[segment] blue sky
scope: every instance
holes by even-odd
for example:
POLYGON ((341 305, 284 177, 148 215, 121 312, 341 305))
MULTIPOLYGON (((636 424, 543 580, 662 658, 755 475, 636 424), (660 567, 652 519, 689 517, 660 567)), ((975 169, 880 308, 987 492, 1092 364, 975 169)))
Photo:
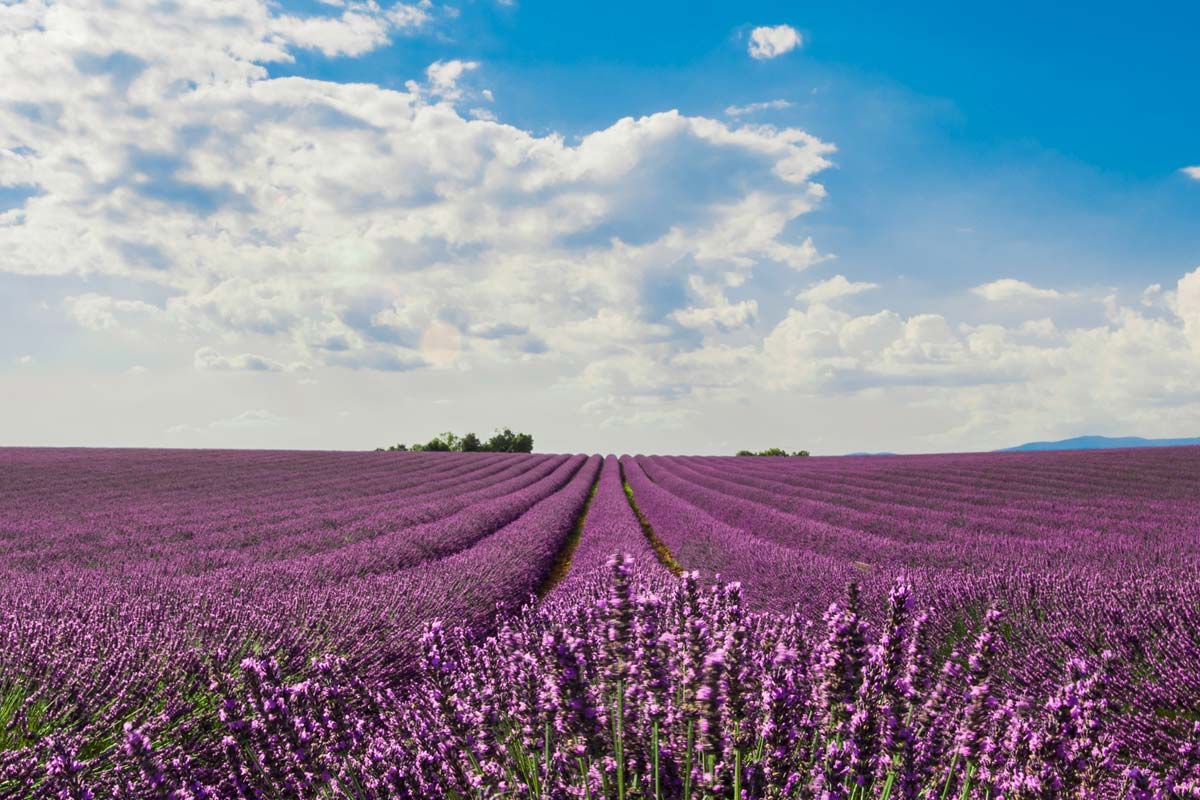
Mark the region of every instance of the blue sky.
POLYGON ((962 4, 607 3, 303 1, 230 0, 219 18, 204 4, 72 1, 52 9, 17 1, 0 17, 0 291, 0 386, 28 415, 0 433, 10 443, 361 447, 384 438, 421 439, 447 427, 533 427, 546 449, 711 452, 781 443, 818 451, 979 449, 1082 433, 1189 435, 1200 430, 1192 383, 1200 383, 1200 169, 1200 99, 1191 38, 1200 25, 1195 5, 1009 4, 986 13, 962 4), (796 45, 755 58, 760 34, 796 45))
POLYGON ((1161 4, 1151 14, 1124 4, 1015 2, 989 12, 957 2, 852 4, 619 2, 603 5, 526 1, 510 5, 482 2, 464 5, 458 18, 444 21, 438 37, 413 36, 360 58, 325 58, 311 50, 271 73, 399 85, 437 59, 464 58, 484 63, 499 118, 531 131, 582 135, 624 117, 675 107, 688 114, 719 115, 725 107, 786 98, 794 107, 759 114, 762 121, 799 126, 838 146, 837 169, 823 176, 832 200, 806 224, 826 232, 842 260, 853 258, 866 270, 892 271, 896 247, 902 248, 908 275, 967 282, 1004 262, 1018 261, 1028 276, 1134 285, 1169 279, 1200 250, 1200 192, 1179 170, 1195 161, 1200 117, 1200 88, 1193 49, 1200 11, 1194 3, 1161 4), (791 24, 805 36, 802 49, 765 62, 746 58, 746 35, 756 24, 791 24))

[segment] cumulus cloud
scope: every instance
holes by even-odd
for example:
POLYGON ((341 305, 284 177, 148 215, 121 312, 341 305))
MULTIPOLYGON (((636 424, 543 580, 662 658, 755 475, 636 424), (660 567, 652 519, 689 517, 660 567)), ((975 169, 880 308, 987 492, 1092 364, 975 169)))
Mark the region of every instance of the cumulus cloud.
POLYGON ((838 274, 829 279, 814 284, 797 295, 797 299, 810 303, 828 303, 838 299, 879 288, 879 284, 867 282, 852 282, 842 275, 838 274))
POLYGON ((790 312, 762 341, 762 370, 769 386, 779 390, 851 394, 882 388, 921 392, 922 402, 960 420, 943 434, 948 439, 994 429, 1011 430, 1010 436, 1021 436, 1021 430, 1103 425, 1115 420, 1149 429, 1171 420, 1183 426, 1200 423, 1193 411, 1200 379, 1200 276, 1199 268, 1179 278, 1168 308, 1143 310, 1141 303, 1125 304, 1115 295, 1096 301, 1107 313, 1105 324, 1061 327, 1049 318, 1029 319, 1013 325, 954 323, 937 313, 918 313, 906 317, 889 310, 856 316, 819 302, 790 312))
POLYGON ((802 38, 799 32, 789 25, 783 24, 774 26, 762 26, 754 28, 751 32, 749 41, 748 52, 756 60, 773 59, 802 46, 802 38))
POLYGON ((776 99, 776 100, 757 102, 739 106, 737 105, 731 105, 725 108, 724 113, 728 116, 736 117, 748 115, 767 110, 781 110, 791 107, 792 103, 783 99, 776 99))
POLYGON ((457 84, 463 75, 478 68, 478 62, 454 59, 446 61, 438 61, 428 66, 426 72, 432 92, 448 100, 458 99, 462 93, 457 84))
MULTIPOLYGON (((349 57, 419 23, 426 6, 339 5, 334 14, 300 25, 261 0, 179 1, 169 11, 121 0, 0 4, 0 58, 7 76, 0 84, 0 183, 32 187, 0 220, 0 281, 39 281, 51 303, 42 313, 75 322, 95 348, 111 347, 110 364, 151 363, 157 380, 187 380, 179 395, 218 397, 219 371, 313 371, 301 382, 333 392, 379 396, 378 381, 399 380, 417 396, 445 396, 459 384, 524 392, 521 410, 535 391, 573 405, 591 426, 691 426, 704 406, 808 393, 855 395, 898 386, 960 420, 953 431, 981 429, 1002 420, 1073 419, 1088 411, 1185 419, 1200 381, 1200 271, 1128 305, 1113 297, 1099 325, 1081 326, 1050 316, 1051 305, 1007 326, 966 324, 938 307, 900 310, 839 302, 875 287, 842 274, 810 285, 797 274, 828 258, 815 241, 795 232, 826 196, 818 175, 830 166, 834 147, 795 127, 739 124, 740 107, 720 120, 668 111, 623 119, 575 138, 536 133, 453 106, 474 61, 442 60, 403 90, 270 75, 266 65, 292 60, 301 48, 349 57)), ((285 431, 284 417, 232 410, 228 418, 196 427, 198 442, 236 443, 241 430, 285 431)), ((977 296, 996 301, 1057 299, 1062 292, 1004 278, 975 288, 977 296)), ((800 45, 759 36, 764 57, 800 45)))
POLYGON ((463 77, 479 65, 455 58, 437 62, 405 90, 269 75, 264 64, 289 60, 302 47, 346 56, 376 45, 401 24, 372 5, 346 4, 336 14, 297 22, 261 0, 231 0, 220 8, 190 0, 164 15, 132 2, 97 2, 95 9, 23 3, 4 7, 11 34, 0 40, 0 54, 12 79, 0 83, 0 125, 13 141, 3 167, 38 189, 0 241, 0 271, 100 281, 105 290, 63 298, 66 315, 89 330, 108 335, 149 329, 191 345, 187 355, 198 372, 288 369, 291 364, 362 370, 474 369, 508 362, 553 364, 560 384, 634 393, 640 380, 705 338, 745 331, 760 323, 753 273, 767 263, 802 270, 825 258, 811 239, 795 236, 793 221, 820 205, 825 191, 814 177, 829 166, 833 147, 794 127, 750 126, 669 111, 621 120, 571 141, 555 134, 538 135, 441 101, 460 97, 463 77), (666 304, 652 286, 683 285, 682 295, 666 304), (479 336, 517 321, 527 329, 517 336, 479 336))
POLYGON ((1182 172, 1189 177, 1196 180, 1200 180, 1200 166, 1189 166, 1181 169, 1182 172))
POLYGON ((1044 300, 1057 299, 1063 297, 1062 293, 1053 289, 1038 288, 1024 281, 1009 278, 1005 278, 971 288, 972 293, 990 302, 1002 302, 1028 300, 1044 300))
POLYGON ((419 26, 427 20, 428 14, 419 7, 398 4, 386 13, 381 13, 374 4, 357 4, 352 8, 347 10, 339 17, 298 17, 285 15, 273 18, 270 24, 271 30, 288 43, 303 48, 318 50, 327 57, 358 56, 380 47, 388 41, 393 30, 419 26))
POLYGON ((195 369, 203 371, 233 371, 276 372, 283 371, 286 367, 278 362, 262 356, 246 353, 230 356, 223 356, 211 347, 202 347, 196 351, 193 362, 195 369))
POLYGON ((95 331, 106 331, 118 328, 125 322, 139 323, 146 319, 160 316, 161 310, 157 307, 140 300, 120 299, 95 293, 66 297, 65 305, 68 316, 83 327, 95 331))
POLYGON ((757 301, 751 299, 732 302, 726 296, 726 289, 735 288, 743 283, 743 277, 736 272, 726 276, 722 284, 710 283, 700 276, 692 275, 688 281, 691 294, 699 302, 695 305, 675 310, 669 317, 686 328, 711 329, 726 331, 745 326, 757 318, 758 308, 757 301))
POLYGON ((1182 321, 1184 332, 1195 351, 1200 355, 1200 266, 1197 269, 1181 278, 1178 282, 1174 300, 1175 315, 1182 321))
POLYGON ((689 307, 672 312, 671 317, 684 327, 704 329, 711 328, 726 330, 741 327, 754 320, 758 312, 757 302, 753 300, 733 302, 723 301, 710 307, 689 307))

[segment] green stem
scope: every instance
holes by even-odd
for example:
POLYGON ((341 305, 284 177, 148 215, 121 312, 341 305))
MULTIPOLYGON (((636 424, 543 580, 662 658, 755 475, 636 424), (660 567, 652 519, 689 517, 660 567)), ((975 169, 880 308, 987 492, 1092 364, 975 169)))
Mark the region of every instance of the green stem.
POLYGON ((623 680, 618 679, 615 704, 616 710, 614 721, 614 741, 617 763, 617 780, 618 800, 625 800, 624 761, 623 736, 623 680))
POLYGON ((940 795, 941 800, 945 800, 951 787, 958 761, 958 755, 956 752, 951 761, 946 780, 940 795))
POLYGON ((661 794, 659 770, 659 759, 660 755, 659 736, 659 724, 657 720, 654 720, 652 725, 653 761, 653 770, 654 794, 655 800, 661 800, 661 794))
POLYGON ((694 721, 689 719, 687 729, 687 745, 685 763, 684 789, 683 798, 691 798, 692 767, 693 749, 693 729, 694 721))

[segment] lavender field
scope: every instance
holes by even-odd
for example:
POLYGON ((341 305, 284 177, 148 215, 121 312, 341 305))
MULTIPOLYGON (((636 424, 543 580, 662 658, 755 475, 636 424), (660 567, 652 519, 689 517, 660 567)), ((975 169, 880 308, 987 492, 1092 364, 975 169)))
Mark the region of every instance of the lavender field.
POLYGON ((0 449, 0 798, 920 798, 1200 798, 1200 447, 1063 453, 816 458, 617 457, 554 455, 0 449))

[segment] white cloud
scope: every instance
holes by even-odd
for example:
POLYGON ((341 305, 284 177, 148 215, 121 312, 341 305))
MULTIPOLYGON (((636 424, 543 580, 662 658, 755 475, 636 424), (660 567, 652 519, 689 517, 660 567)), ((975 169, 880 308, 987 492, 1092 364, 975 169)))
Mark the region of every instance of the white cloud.
POLYGON ((25 366, 33 364, 35 360, 32 355, 22 355, 17 360, 17 364, 25 366))
POLYGON ((801 270, 824 259, 814 242, 788 231, 825 196, 814 176, 828 166, 833 147, 796 128, 736 125, 672 111, 625 119, 571 141, 460 113, 442 100, 455 95, 474 62, 448 58, 427 69, 428 90, 269 77, 262 63, 286 60, 301 46, 349 54, 371 45, 380 29, 348 17, 371 8, 350 3, 336 15, 303 25, 274 16, 260 0, 233 0, 220 14, 194 0, 161 19, 135 3, 107 2, 103 14, 25 5, 0 53, 15 77, 0 84, 0 124, 23 154, 20 172, 42 190, 0 240, 0 270, 27 275, 95 276, 105 290, 63 299, 67 315, 93 332, 141 336, 139 360, 174 347, 202 374, 220 370, 280 370, 301 362, 316 369, 415 370, 437 367, 476 371, 496 364, 542 362, 560 385, 587 386, 610 378, 637 392, 636 381, 695 345, 679 328, 717 337, 759 324, 754 271, 768 262, 801 270), (712 289, 665 308, 653 300, 651 286, 680 279, 680 271, 712 289), (622 347, 642 351, 635 373, 613 348, 614 325, 622 347), (520 336, 478 336, 515 320, 529 320, 520 336), (613 370, 588 367, 615 358, 613 370), (750 289, 730 297, 739 280, 750 289))
POLYGON ((757 318, 759 304, 753 299, 730 302, 724 290, 743 284, 743 277, 735 272, 727 275, 723 285, 709 282, 699 275, 691 275, 688 282, 690 291, 696 301, 695 305, 673 311, 669 316, 683 327, 703 330, 708 329, 727 331, 746 326, 757 318))
POLYGON ((798 48, 802 45, 802 38, 798 31, 787 24, 772 26, 762 26, 754 28, 751 32, 748 49, 749 54, 757 60, 772 59, 798 48))
POLYGON ((1125 304, 1114 294, 1091 302, 1107 316, 1102 324, 1063 326, 1046 317, 1006 326, 995 324, 954 324, 939 314, 915 314, 907 318, 888 310, 857 317, 817 302, 804 309, 792 309, 763 341, 761 370, 770 388, 819 396, 866 396, 885 388, 889 399, 904 397, 944 419, 942 431, 930 436, 927 450, 990 434, 997 445, 1029 438, 1030 431, 1077 432, 1082 430, 1166 433, 1200 427, 1195 407, 1200 383, 1200 270, 1182 275, 1167 305, 1142 311, 1142 303, 1125 304))
POLYGON ((428 6, 397 3, 385 11, 373 2, 328 3, 345 9, 339 17, 323 16, 300 17, 289 15, 272 16, 267 19, 268 31, 287 44, 300 48, 319 50, 325 57, 359 56, 386 44, 394 33, 421 27, 429 21, 428 6))
POLYGON ((223 356, 211 347, 202 347, 195 352, 194 359, 194 368, 203 371, 243 371, 274 372, 283 371, 286 367, 277 361, 261 356, 247 353, 231 356, 223 356))
POLYGON ((757 301, 747 300, 733 303, 723 302, 713 307, 689 307, 672 312, 671 317, 684 327, 702 329, 713 328, 723 330, 728 330, 744 326, 756 318, 758 311, 757 301))
POLYGON ((1034 337, 1040 339, 1052 339, 1058 336, 1060 332, 1052 319, 1046 318, 1034 320, 1028 320, 1022 323, 1017 330, 1018 334, 1034 337))
POLYGON ((157 307, 139 300, 120 299, 95 293, 88 293, 82 295, 66 297, 65 302, 67 314, 78 324, 93 331, 105 331, 115 329, 121 326, 123 320, 137 323, 160 315, 162 310, 157 307))
POLYGON ((1181 169, 1182 172, 1189 177, 1196 180, 1200 180, 1200 166, 1188 166, 1181 169))
POLYGON ((1148 286, 1143 290, 1142 297, 1142 303, 1144 306, 1151 307, 1158 305, 1162 300, 1163 296, 1163 288, 1160 284, 1156 283, 1148 286))
POLYGON ((1200 266, 1197 269, 1181 278, 1178 282, 1174 300, 1175 315, 1182 321, 1185 335, 1191 343, 1193 349, 1200 355, 1200 266))
POLYGON ((776 99, 776 100, 757 102, 739 106, 737 105, 730 105, 724 109, 724 113, 728 116, 736 117, 748 115, 767 110, 781 110, 791 107, 792 103, 783 99, 776 99))
POLYGON ((408 8, 421 16, 409 20, 402 13, 394 17, 348 10, 338 18, 280 16, 271 20, 271 30, 289 43, 302 48, 319 50, 326 57, 349 56, 358 56, 380 47, 388 41, 393 19, 404 20, 404 25, 416 25, 424 21, 423 12, 403 5, 397 8, 408 8))
POLYGON ((437 61, 427 67, 426 73, 432 92, 448 100, 454 100, 461 96, 461 91, 457 85, 463 75, 478 68, 478 62, 453 59, 446 61, 437 61))
MULTIPOLYGON (((168 12, 134 2, 78 0, 73 4, 0 3, 1 127, 7 139, 0 174, 38 188, 19 213, 0 221, 0 287, 40 280, 46 318, 73 319, 95 358, 62 367, 54 384, 35 384, 47 369, 15 370, 29 423, 0 433, 56 439, 76 411, 82 438, 103 427, 89 413, 128 417, 123 432, 152 424, 127 413, 132 384, 166 387, 190 407, 153 421, 156 437, 178 419, 224 419, 185 430, 174 443, 353 446, 321 437, 320 419, 381 397, 378 417, 355 414, 366 447, 396 415, 396 381, 404 381, 405 418, 439 431, 432 400, 453 395, 458 411, 500 416, 481 424, 553 426, 533 395, 579 410, 555 444, 578 448, 577 432, 606 426, 605 447, 677 448, 689 429, 718 419, 771 420, 807 393, 879 418, 920 406, 946 437, 1122 414, 1154 426, 1200 419, 1193 385, 1200 385, 1200 272, 1128 305, 1115 295, 1092 326, 1057 317, 1049 303, 1010 325, 964 325, 947 309, 844 308, 838 301, 872 286, 842 275, 808 286, 795 273, 827 259, 801 221, 826 195, 818 180, 834 148, 801 130, 664 112, 622 119, 577 138, 531 132, 449 104, 473 62, 447 60, 407 90, 270 75, 264 65, 289 60, 301 46, 344 55, 374 46, 400 25, 370 4, 347 3, 317 25, 283 20, 262 0, 179 1, 168 12), (313 387, 311 425, 239 410, 276 402, 262 394, 229 409, 220 370, 293 371, 312 370, 283 382, 313 387), (108 396, 93 392, 83 412, 58 398, 78 397, 107 368, 121 381, 108 396), (131 381, 123 369, 132 362, 153 365, 153 381, 131 381), (652 438, 668 426, 679 426, 679 439, 652 438), (781 310, 778 300, 798 294, 798 308, 781 310), (886 388, 888 400, 865 405, 886 388)), ((975 287, 981 297, 998 300, 1086 298, 1007 279, 975 287)), ((887 416, 895 429, 909 431, 906 417, 887 416)))
POLYGON ((972 293, 990 302, 1002 302, 1028 300, 1045 300, 1062 298, 1063 294, 1056 290, 1039 288, 1023 281, 1009 278, 1005 278, 971 288, 972 293))
POLYGON ((838 274, 829 279, 822 281, 811 286, 797 295, 797 299, 810 303, 828 303, 840 298, 845 297, 879 288, 879 284, 867 282, 854 282, 850 281, 842 275, 838 274))

